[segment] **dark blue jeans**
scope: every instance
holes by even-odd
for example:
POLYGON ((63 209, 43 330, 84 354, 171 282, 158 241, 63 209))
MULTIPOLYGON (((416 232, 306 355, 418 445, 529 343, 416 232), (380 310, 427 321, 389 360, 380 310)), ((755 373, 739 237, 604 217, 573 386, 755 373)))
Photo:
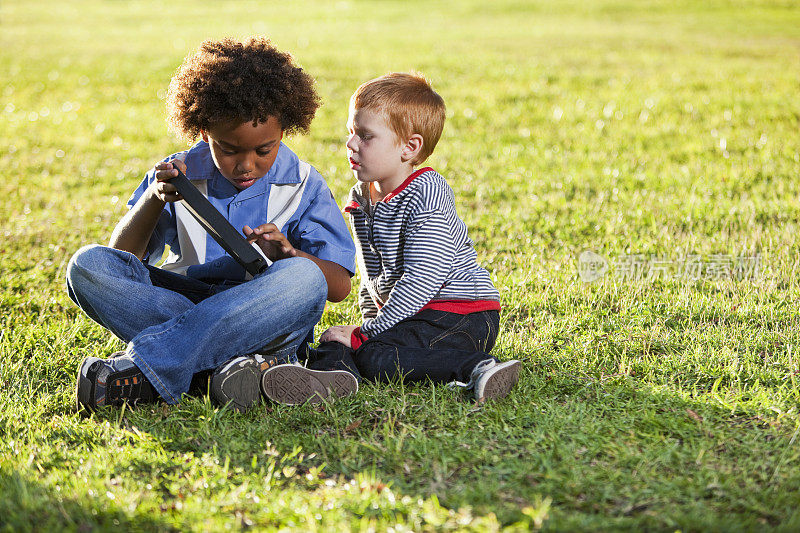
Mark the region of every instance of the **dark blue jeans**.
POLYGON ((402 374, 407 382, 430 380, 434 382, 469 381, 472 370, 481 361, 494 358, 488 354, 495 344, 499 327, 499 313, 495 311, 483 311, 463 315, 439 310, 424 310, 364 342, 356 351, 336 342, 321 343, 317 349, 310 350, 308 368, 319 370, 346 370, 361 378, 378 381, 388 381, 402 374))

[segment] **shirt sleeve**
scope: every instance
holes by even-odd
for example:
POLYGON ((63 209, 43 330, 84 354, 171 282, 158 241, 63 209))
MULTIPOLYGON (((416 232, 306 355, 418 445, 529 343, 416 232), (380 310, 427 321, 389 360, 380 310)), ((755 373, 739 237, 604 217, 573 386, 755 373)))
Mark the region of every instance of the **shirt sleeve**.
MULTIPOLYGON (((168 204, 162 211, 147 245, 143 261, 151 264, 155 264, 162 259, 166 244, 171 246, 178 254, 177 245, 177 231, 175 221, 174 211, 172 205, 168 204)), ((146 191, 150 185, 155 179, 155 168, 147 173, 142 181, 132 194, 127 204, 129 211, 135 205, 146 191)))
POLYGON ((376 317, 365 319, 360 330, 366 337, 371 337, 386 330, 404 319, 414 315, 438 293, 448 276, 456 251, 450 225, 441 212, 437 211, 419 213, 409 222, 402 253, 403 261, 403 273, 394 286, 385 305, 379 310, 376 317))
POLYGON ((287 236, 294 246, 307 253, 321 259, 337 263, 346 269, 352 277, 356 271, 355 258, 355 246, 344 218, 327 185, 322 185, 314 192, 310 201, 296 223, 289 227, 287 236))
POLYGON ((370 293, 366 284, 362 282, 359 291, 359 309, 361 310, 363 319, 374 318, 377 316, 379 310, 370 293))

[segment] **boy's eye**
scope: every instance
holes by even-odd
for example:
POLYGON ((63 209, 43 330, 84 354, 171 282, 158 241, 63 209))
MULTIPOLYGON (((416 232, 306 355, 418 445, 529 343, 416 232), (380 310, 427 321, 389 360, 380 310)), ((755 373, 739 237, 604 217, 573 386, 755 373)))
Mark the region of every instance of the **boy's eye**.
POLYGON ((256 152, 259 157, 264 157, 268 156, 271 152, 271 150, 260 150, 256 152))

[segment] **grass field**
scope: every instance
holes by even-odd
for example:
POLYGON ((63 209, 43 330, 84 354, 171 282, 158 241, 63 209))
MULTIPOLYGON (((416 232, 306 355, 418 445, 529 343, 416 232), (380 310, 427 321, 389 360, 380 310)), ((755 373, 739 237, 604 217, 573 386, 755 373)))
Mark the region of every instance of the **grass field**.
MULTIPOLYGON (((798 254, 800 171, 800 8, 794 1, 433 1, 254 2, 78 0, 70 2, 6 0, 0 4, 0 312, 0 530, 377 530, 637 530, 800 531, 800 340, 798 254), (173 70, 203 39, 265 33, 316 77, 324 102, 309 136, 288 139, 289 146, 323 173, 340 202, 352 182, 343 147, 348 96, 360 82, 391 70, 420 70, 430 78, 449 106, 445 133, 430 163, 450 180, 483 264, 492 272, 503 299, 502 331, 495 355, 525 361, 520 383, 506 401, 482 406, 444 386, 366 385, 357 396, 319 407, 264 406, 245 416, 217 409, 204 398, 189 398, 178 406, 104 411, 83 419, 73 409, 76 366, 87 355, 106 356, 123 345, 80 313, 66 295, 63 282, 66 261, 82 244, 106 242, 140 176, 163 156, 183 148, 164 126, 164 94, 173 70), (651 278, 626 271, 628 259, 677 267, 692 258, 704 271, 651 278), (610 261, 608 274, 593 283, 581 281, 578 256, 588 249, 610 261), (739 256, 759 257, 760 268, 738 278, 718 266, 739 256)), ((353 295, 327 309, 320 327, 359 321, 353 295)))

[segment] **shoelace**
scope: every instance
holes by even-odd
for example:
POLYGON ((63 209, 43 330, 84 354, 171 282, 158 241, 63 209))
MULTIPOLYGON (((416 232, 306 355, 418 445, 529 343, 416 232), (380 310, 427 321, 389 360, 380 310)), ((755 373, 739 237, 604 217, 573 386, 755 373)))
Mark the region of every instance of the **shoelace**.
POLYGON ((448 383, 447 387, 461 387, 469 389, 474 388, 476 382, 481 373, 494 367, 497 363, 493 360, 489 359, 478 363, 472 371, 470 375, 470 380, 466 383, 456 380, 448 383))

